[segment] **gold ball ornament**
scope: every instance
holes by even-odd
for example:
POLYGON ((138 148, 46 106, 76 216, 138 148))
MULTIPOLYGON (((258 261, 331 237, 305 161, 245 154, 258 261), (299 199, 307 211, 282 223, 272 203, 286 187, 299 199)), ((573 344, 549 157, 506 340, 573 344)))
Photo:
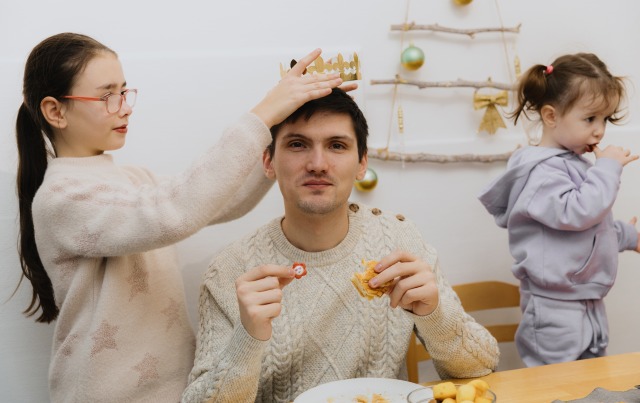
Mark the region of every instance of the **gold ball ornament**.
POLYGON ((474 0, 453 0, 456 5, 460 6, 464 6, 469 4, 474 0))
POLYGON ((378 177, 375 171, 368 167, 362 180, 356 180, 354 183, 355 188, 359 191, 366 192, 373 190, 376 186, 378 181, 378 177))
POLYGON ((424 52, 419 48, 413 45, 411 45, 402 52, 401 57, 401 63, 406 69, 411 70, 416 70, 420 68, 424 64, 425 58, 424 52))

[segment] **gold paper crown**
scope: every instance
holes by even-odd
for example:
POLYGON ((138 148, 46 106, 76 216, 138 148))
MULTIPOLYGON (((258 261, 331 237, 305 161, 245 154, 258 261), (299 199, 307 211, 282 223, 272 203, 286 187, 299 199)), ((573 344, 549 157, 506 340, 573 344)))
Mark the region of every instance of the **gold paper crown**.
MULTIPOLYGON (((314 60, 307 68, 303 74, 308 72, 312 73, 325 74, 339 73, 343 81, 352 81, 361 79, 360 65, 358 55, 354 51, 351 61, 346 61, 340 52, 335 58, 331 58, 325 61, 321 56, 314 60)), ((289 69, 285 68, 281 62, 280 69, 281 78, 283 78, 297 62, 296 60, 291 60, 289 69)))

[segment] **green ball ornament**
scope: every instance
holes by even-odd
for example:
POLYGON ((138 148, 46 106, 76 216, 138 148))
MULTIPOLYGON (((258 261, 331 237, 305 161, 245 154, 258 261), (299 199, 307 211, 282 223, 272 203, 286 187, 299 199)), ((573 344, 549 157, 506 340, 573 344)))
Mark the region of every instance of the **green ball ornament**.
POLYGON ((354 183, 355 188, 359 191, 366 192, 373 190, 376 186, 378 181, 378 177, 375 171, 368 167, 362 180, 356 180, 354 183))
POLYGON ((424 63, 425 59, 424 52, 419 48, 413 45, 411 45, 402 52, 401 57, 401 63, 406 69, 411 70, 416 70, 420 68, 424 63))

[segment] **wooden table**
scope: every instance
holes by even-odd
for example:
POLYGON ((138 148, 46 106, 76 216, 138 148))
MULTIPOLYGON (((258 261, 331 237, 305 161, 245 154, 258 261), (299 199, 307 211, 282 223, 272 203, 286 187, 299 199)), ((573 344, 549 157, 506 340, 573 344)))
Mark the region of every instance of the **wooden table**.
MULTIPOLYGON (((590 393, 598 386, 609 390, 622 391, 631 389, 636 385, 640 385, 640 352, 636 352, 598 358, 520 369, 496 372, 480 378, 486 380, 496 395, 498 403, 534 403, 551 402, 556 399, 563 400, 581 399, 590 393)), ((439 382, 429 382, 428 386, 439 382)), ((452 380, 458 383, 464 382, 459 380, 452 380)))

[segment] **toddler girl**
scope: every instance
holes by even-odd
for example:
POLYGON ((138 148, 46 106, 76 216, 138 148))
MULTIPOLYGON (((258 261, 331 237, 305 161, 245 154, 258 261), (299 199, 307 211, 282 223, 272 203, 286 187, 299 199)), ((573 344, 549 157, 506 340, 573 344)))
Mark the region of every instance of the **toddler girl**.
POLYGON ((549 65, 535 65, 523 75, 519 84, 517 108, 511 117, 538 118, 543 126, 539 145, 526 147, 515 151, 508 163, 507 171, 488 186, 479 197, 498 225, 508 229, 510 251, 515 261, 512 268, 514 275, 520 280, 522 319, 516 335, 516 346, 526 366, 533 366, 605 355, 608 342, 608 326, 603 299, 611 288, 616 276, 619 250, 640 250, 634 217, 630 223, 614 221, 611 210, 618 193, 623 166, 639 158, 628 150, 615 146, 600 147, 607 123, 619 121, 624 89, 621 78, 612 76, 603 62, 594 54, 563 55, 549 65), (582 154, 595 153, 595 165, 588 161, 582 154))

